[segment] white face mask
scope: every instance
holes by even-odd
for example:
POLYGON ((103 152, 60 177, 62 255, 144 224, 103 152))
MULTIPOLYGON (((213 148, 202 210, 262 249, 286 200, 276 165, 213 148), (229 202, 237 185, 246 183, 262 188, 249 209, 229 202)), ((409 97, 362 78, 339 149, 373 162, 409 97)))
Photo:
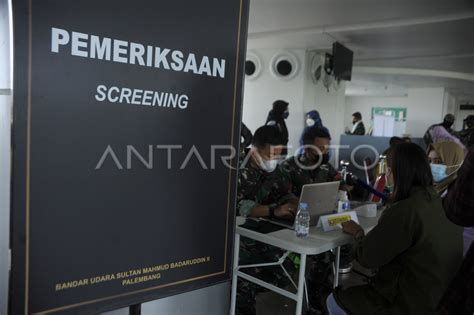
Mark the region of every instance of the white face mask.
POLYGON ((276 168, 278 164, 278 160, 274 159, 270 160, 263 160, 257 153, 256 157, 258 161, 258 163, 261 169, 269 173, 273 172, 276 168))
POLYGON ((273 160, 264 160, 262 165, 264 170, 269 173, 273 172, 276 168, 278 164, 278 160, 277 160, 271 159, 273 160))
POLYGON ((315 125, 315 121, 313 119, 309 118, 307 118, 306 123, 307 126, 310 127, 314 126, 315 125))

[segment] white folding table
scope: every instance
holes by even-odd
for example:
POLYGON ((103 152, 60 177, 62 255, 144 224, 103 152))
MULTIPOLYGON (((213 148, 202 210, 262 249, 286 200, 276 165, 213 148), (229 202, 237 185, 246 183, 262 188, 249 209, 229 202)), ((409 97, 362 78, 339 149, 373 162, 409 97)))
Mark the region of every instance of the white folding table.
MULTIPOLYGON (((236 306, 237 282, 239 277, 244 280, 251 282, 272 291, 296 301, 296 314, 301 315, 305 288, 306 257, 310 255, 316 255, 331 250, 335 250, 334 275, 334 287, 338 286, 339 273, 340 246, 352 243, 353 241, 352 237, 339 230, 328 232, 323 232, 321 228, 311 227, 308 237, 303 239, 296 237, 295 232, 289 229, 284 229, 266 234, 240 227, 245 222, 245 218, 237 216, 234 246, 233 279, 232 280, 231 303, 230 315, 234 315, 236 306), (277 261, 259 264, 247 265, 239 265, 239 245, 241 236, 283 249, 286 253, 277 261), (242 271, 242 269, 260 267, 276 266, 280 265, 295 287, 297 292, 296 294, 273 285, 250 275, 242 271), (300 255, 300 263, 298 283, 294 283, 282 265, 289 251, 300 255)), ((376 218, 367 218, 359 217, 359 223, 364 229, 366 233, 376 225, 382 212, 378 210, 376 218)))

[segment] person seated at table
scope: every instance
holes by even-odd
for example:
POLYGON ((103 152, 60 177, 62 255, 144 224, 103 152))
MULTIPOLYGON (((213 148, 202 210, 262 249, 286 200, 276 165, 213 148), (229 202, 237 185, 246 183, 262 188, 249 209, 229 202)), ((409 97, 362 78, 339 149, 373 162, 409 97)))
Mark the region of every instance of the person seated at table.
POLYGON ((303 186, 308 184, 329 182, 342 179, 338 176, 338 172, 329 162, 329 149, 330 137, 328 132, 322 128, 308 128, 302 136, 304 147, 304 152, 298 155, 290 157, 281 164, 281 170, 291 183, 292 187, 292 191, 296 196, 300 196, 303 186))
POLYGON ((440 195, 444 194, 449 185, 455 181, 457 177, 457 173, 463 163, 465 156, 465 150, 455 142, 445 141, 429 145, 427 152, 433 176, 435 189, 440 195))
MULTIPOLYGON (((291 184, 293 193, 297 196, 300 196, 303 186, 307 184, 330 182, 341 179, 337 171, 329 163, 329 156, 328 156, 330 137, 328 132, 322 128, 307 128, 302 136, 304 152, 300 154, 289 158, 281 164, 281 171, 291 184)), ((307 276, 309 299, 312 308, 321 311, 324 309, 324 305, 325 299, 332 289, 332 284, 329 277, 331 273, 332 261, 332 256, 327 252, 315 256, 309 257, 307 263, 307 276)), ((343 267, 350 266, 351 258, 347 253, 349 253, 348 247, 343 247, 343 253, 341 253, 341 263, 343 267)))
POLYGON ((395 187, 393 197, 390 204, 380 217, 378 224, 366 236, 362 227, 353 221, 342 223, 343 231, 353 236, 355 240, 354 257, 363 267, 379 270, 369 284, 342 289, 338 289, 327 298, 328 314, 434 314, 438 302, 461 263, 463 246, 462 229, 449 221, 444 211, 441 199, 432 185, 433 181, 429 164, 426 155, 418 145, 411 143, 403 143, 395 146, 389 159, 389 174, 393 179, 395 187))
MULTIPOLYGON (((281 136, 277 128, 270 126, 263 126, 256 130, 252 142, 251 148, 241 160, 238 178, 237 205, 237 213, 246 217, 264 217, 293 218, 296 210, 298 200, 291 192, 289 183, 279 170, 278 164, 283 146, 281 136)), ((278 248, 260 243, 242 236, 240 246, 239 264, 243 265, 277 261, 284 252, 278 248)), ((256 313, 256 295, 264 290, 260 287, 245 281, 238 281, 238 287, 236 308, 238 314, 252 315, 256 313)), ((248 273, 276 286, 283 287, 289 284, 289 280, 283 273, 280 266, 263 268, 245 269, 248 273)), ((285 266, 291 271, 293 263, 287 259, 285 266)))
POLYGON ((282 139, 280 134, 277 129, 270 126, 263 126, 256 130, 253 140, 251 148, 243 158, 239 169, 237 203, 237 208, 238 212, 241 216, 252 217, 292 217, 295 213, 298 200, 296 196, 290 191, 291 186, 289 181, 283 176, 278 163, 281 158, 281 153, 283 149, 282 139))

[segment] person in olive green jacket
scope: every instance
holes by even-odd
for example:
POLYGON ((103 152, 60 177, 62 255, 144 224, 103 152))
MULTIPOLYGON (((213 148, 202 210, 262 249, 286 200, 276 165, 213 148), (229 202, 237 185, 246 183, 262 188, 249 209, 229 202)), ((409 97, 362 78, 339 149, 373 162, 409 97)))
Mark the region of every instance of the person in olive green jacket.
POLYGON ((378 270, 370 284, 342 289, 338 289, 328 297, 327 303, 329 314, 352 314, 356 315, 385 314, 435 314, 436 306, 449 283, 461 264, 463 247, 462 229, 448 220, 443 209, 441 199, 432 187, 433 179, 427 159, 421 147, 411 143, 403 143, 395 146, 389 159, 389 175, 393 178, 395 188, 392 202, 382 215, 377 226, 366 235, 360 226, 352 221, 343 224, 343 231, 350 234, 356 239, 354 249, 355 259, 364 267, 378 270))

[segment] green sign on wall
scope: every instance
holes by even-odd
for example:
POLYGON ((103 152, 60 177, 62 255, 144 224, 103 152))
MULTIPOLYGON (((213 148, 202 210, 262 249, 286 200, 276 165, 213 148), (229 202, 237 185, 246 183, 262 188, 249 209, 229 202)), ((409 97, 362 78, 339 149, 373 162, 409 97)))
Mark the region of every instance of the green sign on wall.
POLYGON ((406 121, 407 113, 407 108, 401 107, 373 107, 371 117, 373 121, 375 115, 380 115, 394 117, 396 122, 397 121, 406 121))

